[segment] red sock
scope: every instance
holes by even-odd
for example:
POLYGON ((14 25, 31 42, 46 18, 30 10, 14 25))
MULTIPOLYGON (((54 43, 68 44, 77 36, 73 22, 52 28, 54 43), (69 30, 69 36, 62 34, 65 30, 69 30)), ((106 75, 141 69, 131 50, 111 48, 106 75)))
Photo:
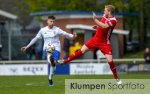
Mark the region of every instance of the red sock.
POLYGON ((110 62, 108 62, 108 63, 113 74, 114 75, 114 79, 118 79, 117 71, 116 70, 116 66, 114 62, 112 61, 110 62))
POLYGON ((66 63, 70 62, 70 61, 75 59, 81 56, 82 55, 82 51, 80 50, 78 50, 78 51, 74 53, 74 54, 70 56, 66 59, 65 58, 64 63, 66 63))

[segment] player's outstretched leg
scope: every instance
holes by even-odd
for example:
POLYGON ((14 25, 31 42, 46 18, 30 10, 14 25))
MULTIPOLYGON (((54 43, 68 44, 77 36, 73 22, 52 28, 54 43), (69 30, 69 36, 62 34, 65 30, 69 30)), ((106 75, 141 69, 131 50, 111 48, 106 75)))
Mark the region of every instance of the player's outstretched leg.
POLYGON ((70 56, 66 59, 64 60, 60 60, 56 63, 65 64, 73 60, 78 58, 83 54, 89 50, 89 48, 85 45, 83 45, 82 48, 70 56))
POLYGON ((64 60, 59 60, 58 63, 61 64, 66 64, 75 59, 78 58, 83 54, 81 50, 79 50, 73 54, 66 59, 64 60))

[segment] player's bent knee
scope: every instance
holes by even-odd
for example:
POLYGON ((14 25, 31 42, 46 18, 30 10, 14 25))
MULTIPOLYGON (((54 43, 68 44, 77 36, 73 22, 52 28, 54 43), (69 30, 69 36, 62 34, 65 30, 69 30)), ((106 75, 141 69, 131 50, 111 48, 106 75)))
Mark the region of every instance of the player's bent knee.
POLYGON ((114 61, 111 59, 106 61, 109 63, 114 61))
POLYGON ((83 54, 89 50, 87 46, 86 45, 82 45, 84 46, 80 49, 83 54))

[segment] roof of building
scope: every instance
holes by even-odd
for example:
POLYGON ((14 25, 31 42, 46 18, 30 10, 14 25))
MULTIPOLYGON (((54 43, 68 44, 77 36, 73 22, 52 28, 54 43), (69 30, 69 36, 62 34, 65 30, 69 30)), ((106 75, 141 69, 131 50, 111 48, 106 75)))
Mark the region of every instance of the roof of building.
MULTIPOLYGON (((90 30, 95 31, 95 29, 93 29, 91 25, 87 25, 79 24, 70 24, 66 25, 66 28, 69 29, 79 29, 90 30)), ((115 34, 119 34, 128 35, 129 33, 129 31, 127 30, 114 29, 113 32, 115 34)))
POLYGON ((16 15, 12 14, 2 10, 0 10, 0 16, 2 16, 10 19, 14 19, 14 20, 18 18, 16 15))

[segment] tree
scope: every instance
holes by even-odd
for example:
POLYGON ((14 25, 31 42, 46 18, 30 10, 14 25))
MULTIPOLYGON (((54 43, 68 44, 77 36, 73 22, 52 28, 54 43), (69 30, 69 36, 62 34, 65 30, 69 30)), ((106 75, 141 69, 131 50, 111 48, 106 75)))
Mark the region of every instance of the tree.
POLYGON ((116 0, 118 1, 114 0, 110 0, 110 2, 108 3, 113 4, 117 7, 117 11, 127 12, 134 13, 139 13, 139 16, 135 17, 129 16, 125 16, 125 19, 129 19, 127 20, 126 20, 125 24, 129 25, 125 28, 128 28, 130 32, 129 35, 129 41, 132 41, 133 35, 133 34, 137 33, 138 35, 139 42, 140 44, 140 48, 143 49, 146 45, 147 40, 146 36, 147 34, 147 30, 149 30, 148 25, 149 27, 150 22, 147 20, 150 20, 149 15, 150 17, 150 8, 149 4, 150 4, 149 0, 138 0, 140 1, 134 0, 118 0, 120 1, 116 0))
POLYGON ((80 10, 89 11, 96 10, 94 11, 99 10, 104 6, 98 6, 100 5, 95 2, 98 0, 81 0, 83 1, 79 0, 44 0, 46 1, 40 0, 24 0, 26 1, 26 5, 30 6, 29 7, 30 12, 45 11, 60 10, 80 10))
POLYGON ((103 10, 104 4, 112 4, 116 6, 116 11, 119 12, 137 13, 140 15, 136 16, 124 16, 125 22, 125 29, 128 29, 130 32, 128 41, 132 41, 134 36, 137 35, 140 43, 141 49, 145 46, 147 30, 149 30, 148 26, 150 26, 150 22, 147 20, 150 20, 149 15, 150 17, 150 8, 149 4, 150 4, 149 0, 138 0, 140 1, 134 0, 105 0, 109 2, 99 3, 97 3, 97 1, 101 2, 103 1, 95 0, 59 0, 20 0, 24 3, 17 2, 20 4, 26 6, 22 9, 27 8, 25 11, 32 12, 46 11, 61 10, 68 10, 75 11, 73 10, 84 11, 99 11, 103 10))

